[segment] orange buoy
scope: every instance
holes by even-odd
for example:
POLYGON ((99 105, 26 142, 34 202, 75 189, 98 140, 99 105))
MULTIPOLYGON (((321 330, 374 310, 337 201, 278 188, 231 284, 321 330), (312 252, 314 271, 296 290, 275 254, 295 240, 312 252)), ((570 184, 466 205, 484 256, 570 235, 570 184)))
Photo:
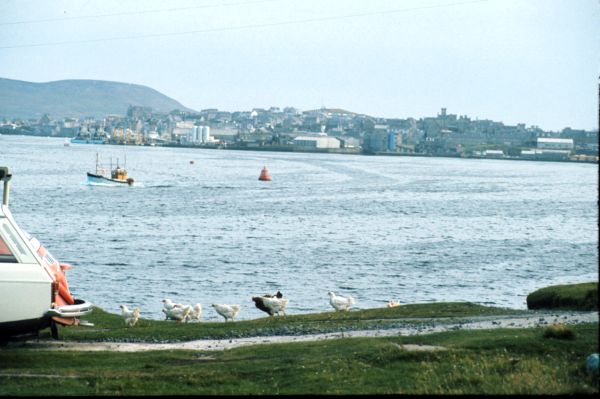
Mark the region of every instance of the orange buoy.
POLYGON ((267 169, 265 165, 262 170, 258 179, 258 180, 263 181, 270 181, 271 179, 270 177, 267 169))

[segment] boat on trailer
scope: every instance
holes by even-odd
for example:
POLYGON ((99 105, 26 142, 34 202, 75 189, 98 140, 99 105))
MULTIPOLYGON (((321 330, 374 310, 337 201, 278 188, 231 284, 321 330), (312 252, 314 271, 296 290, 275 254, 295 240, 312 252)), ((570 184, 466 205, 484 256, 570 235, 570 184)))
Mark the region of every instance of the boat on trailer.
POLYGON ((3 305, 0 311, 0 343, 33 335, 39 335, 39 331, 49 327, 53 338, 58 339, 58 325, 73 325, 80 324, 79 317, 90 313, 93 309, 93 304, 73 297, 67 282, 65 271, 72 268, 71 265, 57 261, 41 243, 18 226, 8 208, 10 174, 7 167, 0 167, 0 180, 3 184, 3 195, 0 207, 0 293, 3 305))
POLYGON ((125 161, 125 165, 122 167, 119 166, 119 162, 117 157, 117 164, 115 168, 112 167, 112 158, 109 167, 110 168, 102 167, 99 162, 99 157, 97 152, 96 157, 96 164, 95 173, 87 172, 87 179, 88 183, 93 184, 127 185, 131 186, 134 182, 134 178, 128 177, 128 173, 125 168, 126 164, 126 158, 125 161))

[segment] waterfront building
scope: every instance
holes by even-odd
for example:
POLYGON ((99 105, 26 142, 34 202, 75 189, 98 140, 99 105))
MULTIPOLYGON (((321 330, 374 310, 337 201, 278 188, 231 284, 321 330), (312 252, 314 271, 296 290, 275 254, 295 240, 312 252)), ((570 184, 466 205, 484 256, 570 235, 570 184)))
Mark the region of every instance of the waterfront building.
POLYGON ((363 146, 365 150, 370 153, 384 152, 388 152, 390 138, 389 134, 387 130, 382 128, 380 130, 379 128, 373 132, 369 134, 365 135, 363 142, 363 146))
POLYGON ((504 154, 502 150, 485 150, 483 154, 485 157, 492 158, 500 158, 504 157, 504 154))
POLYGON ((520 157, 524 159, 541 160, 550 160, 561 161, 568 160, 572 151, 566 150, 540 149, 531 149, 529 150, 521 150, 520 157))
POLYGON ((340 140, 334 137, 326 136, 297 136, 293 141, 294 146, 304 149, 333 149, 341 147, 340 140))
POLYGON ((564 139, 566 138, 555 138, 537 137, 537 149, 562 150, 573 150, 574 146, 573 138, 564 139))

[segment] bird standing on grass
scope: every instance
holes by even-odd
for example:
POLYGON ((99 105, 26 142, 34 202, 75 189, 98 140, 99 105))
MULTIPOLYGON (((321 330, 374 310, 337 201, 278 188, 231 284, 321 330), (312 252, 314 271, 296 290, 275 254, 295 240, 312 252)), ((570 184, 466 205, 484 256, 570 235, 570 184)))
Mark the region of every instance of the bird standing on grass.
POLYGON ((129 310, 126 305, 120 305, 121 311, 121 315, 122 315, 127 326, 132 327, 136 324, 139 318, 140 313, 140 309, 137 307, 132 310, 129 310))
POLYGON ((186 321, 193 319, 199 321, 202 313, 202 307, 200 303, 197 303, 197 304, 193 306, 190 312, 187 316, 186 321))
POLYGON ((328 294, 330 298, 330 303, 333 308, 337 311, 348 311, 352 305, 356 303, 355 299, 351 296, 347 297, 339 296, 333 292, 329 292, 328 294))
POLYGON ((170 311, 174 308, 181 308, 185 305, 182 304, 176 303, 174 303, 171 301, 172 300, 167 298, 162 300, 163 304, 163 312, 168 315, 167 316, 166 319, 168 319, 169 318, 168 313, 170 311))
POLYGON ((276 314, 278 315, 282 312, 284 316, 289 301, 287 298, 283 298, 283 296, 279 290, 275 295, 266 295, 258 297, 253 297, 251 298, 257 308, 269 314, 271 317, 276 314))
POLYGON ((188 305, 184 305, 181 307, 175 306, 170 309, 164 308, 162 310, 165 314, 167 319, 177 320, 175 321, 181 322, 185 321, 189 314, 192 310, 192 307, 188 305))
POLYGON ((211 306, 215 309, 218 314, 225 318, 225 322, 227 322, 229 318, 230 318, 233 322, 235 317, 239 312, 241 308, 242 307, 238 304, 231 305, 223 304, 212 304, 211 306))
POLYGON ((387 304, 386 306, 389 308, 391 308, 395 307, 400 306, 400 305, 399 301, 395 300, 390 300, 387 304))

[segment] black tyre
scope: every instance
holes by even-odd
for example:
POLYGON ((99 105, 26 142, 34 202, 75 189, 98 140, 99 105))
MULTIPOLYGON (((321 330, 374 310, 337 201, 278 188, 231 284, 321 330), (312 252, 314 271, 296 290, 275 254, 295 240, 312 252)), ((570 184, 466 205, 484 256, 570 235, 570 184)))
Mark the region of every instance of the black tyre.
POLYGON ((58 331, 58 327, 56 322, 55 321, 51 321, 50 325, 51 333, 53 339, 58 340, 59 338, 58 331))

